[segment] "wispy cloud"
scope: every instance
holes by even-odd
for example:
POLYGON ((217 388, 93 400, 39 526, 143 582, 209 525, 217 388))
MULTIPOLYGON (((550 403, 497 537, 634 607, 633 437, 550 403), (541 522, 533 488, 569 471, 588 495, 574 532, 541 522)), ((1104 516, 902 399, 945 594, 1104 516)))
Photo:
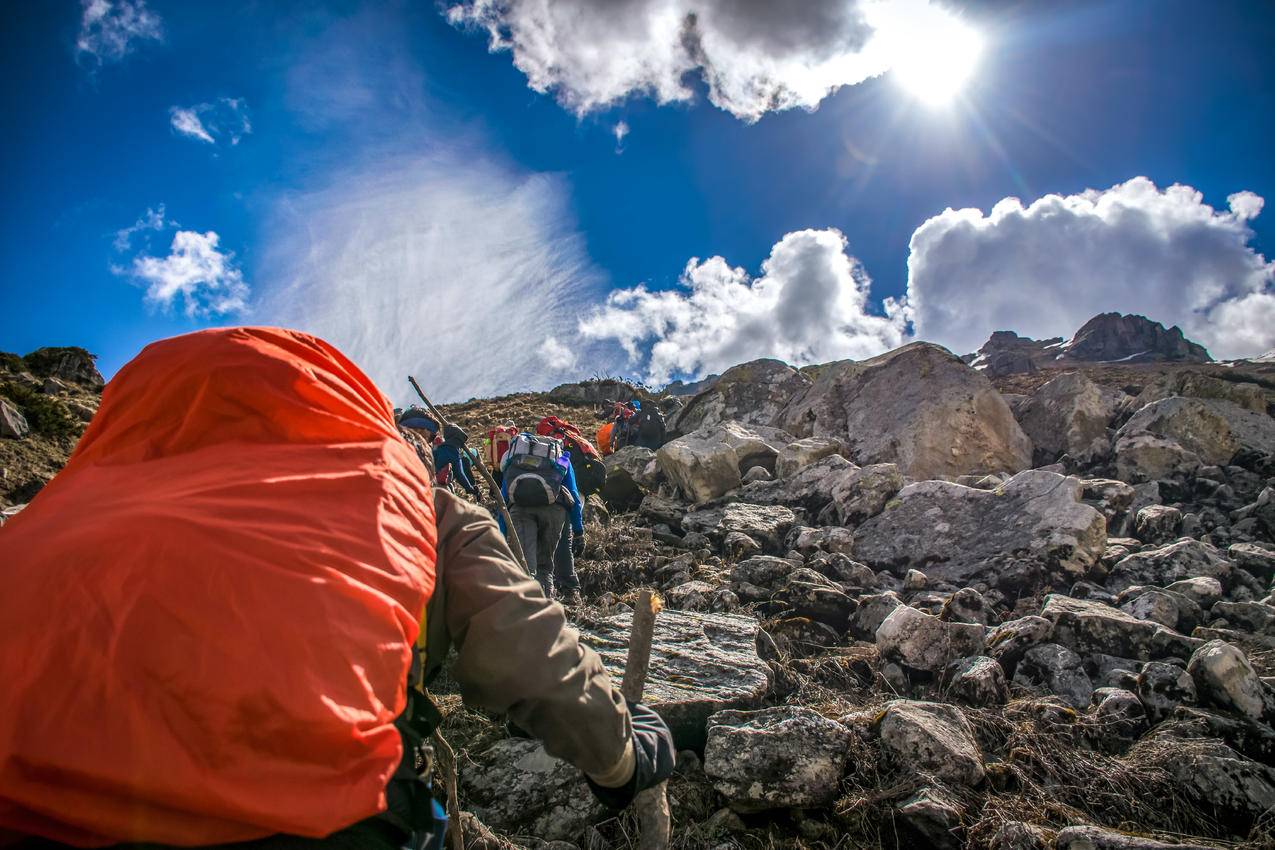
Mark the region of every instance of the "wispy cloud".
POLYGON ((207 318, 243 313, 247 308, 250 291, 233 253, 221 250, 219 234, 212 231, 202 233, 179 229, 174 235, 167 256, 158 257, 143 253, 133 258, 130 266, 114 268, 117 273, 125 274, 146 285, 145 302, 166 312, 180 302, 182 313, 191 318, 207 318))
POLYGON ((82 0, 82 13, 80 29, 76 42, 77 56, 84 57, 100 65, 121 60, 134 51, 140 42, 164 40, 161 18, 147 7, 144 0, 82 0))
POLYGON ((127 251, 132 245, 133 237, 138 234, 143 234, 149 231, 158 232, 169 226, 178 226, 176 222, 167 221, 165 205, 161 203, 157 208, 148 208, 144 214, 132 225, 117 231, 113 244, 116 251, 121 252, 127 251))
POLYGON ((170 122, 173 129, 183 136, 205 143, 214 145, 222 141, 228 141, 230 145, 237 145, 244 136, 253 132, 246 104, 243 99, 222 97, 212 102, 198 104, 188 107, 174 106, 170 108, 170 122))
POLYGON ((261 278, 272 281, 255 310, 262 319, 315 333, 342 348, 390 394, 402 395, 406 374, 415 374, 437 400, 453 400, 548 386, 570 374, 577 306, 596 296, 598 280, 567 210, 562 180, 450 155, 404 156, 333 176, 329 185, 281 199, 269 236, 270 249, 261 278))
POLYGON ((612 133, 616 141, 616 153, 622 153, 625 138, 630 134, 630 128, 626 121, 621 120, 613 126, 612 133))

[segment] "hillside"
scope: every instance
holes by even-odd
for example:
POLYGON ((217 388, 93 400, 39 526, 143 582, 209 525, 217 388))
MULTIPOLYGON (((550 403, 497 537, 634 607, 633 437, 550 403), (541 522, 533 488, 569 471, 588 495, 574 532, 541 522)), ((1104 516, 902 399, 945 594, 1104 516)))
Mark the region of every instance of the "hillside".
MULTIPOLYGON (((638 394, 669 412, 670 438, 658 453, 632 446, 607 459, 608 485, 590 498, 586 552, 578 564, 585 602, 569 615, 615 675, 621 671, 631 605, 641 587, 663 595, 646 698, 673 727, 680 765, 669 786, 676 848, 1119 848, 1275 847, 1275 364, 1186 361, 1052 362, 993 376, 936 346, 915 343, 874 358, 798 370, 771 359, 738 365, 688 399, 638 394)), ((444 733, 457 752, 468 847, 636 848, 637 822, 596 807, 576 770, 543 757, 536 742, 511 736, 501 719, 463 708, 453 682, 435 686, 446 717, 444 733)), ((94 407, 94 384, 79 355, 3 360, 17 402, 45 431, 0 440, 8 504, 29 496, 74 442, 71 411, 94 407)), ((509 418, 525 429, 549 414, 592 428, 625 387, 597 381, 443 407, 472 437, 509 418)))

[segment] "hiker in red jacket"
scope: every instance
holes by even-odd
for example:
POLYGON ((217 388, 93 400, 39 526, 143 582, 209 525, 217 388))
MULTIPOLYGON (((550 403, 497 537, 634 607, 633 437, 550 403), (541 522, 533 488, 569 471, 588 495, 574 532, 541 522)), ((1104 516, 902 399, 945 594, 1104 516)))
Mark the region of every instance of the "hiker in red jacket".
POLYGON ((543 742, 547 753, 580 767, 599 800, 618 808, 672 773, 674 747, 666 726, 649 708, 624 701, 598 658, 565 623, 564 614, 516 564, 496 526, 481 508, 432 487, 429 470, 398 432, 390 404, 363 373, 331 345, 306 334, 269 327, 207 330, 154 343, 120 370, 66 466, 0 534, 0 844, 32 838, 86 847, 141 843, 163 846, 235 845, 238 850, 337 847, 368 849, 440 847, 445 827, 429 786, 429 740, 439 718, 422 690, 455 647, 451 676, 460 683, 466 704, 501 714, 543 742))

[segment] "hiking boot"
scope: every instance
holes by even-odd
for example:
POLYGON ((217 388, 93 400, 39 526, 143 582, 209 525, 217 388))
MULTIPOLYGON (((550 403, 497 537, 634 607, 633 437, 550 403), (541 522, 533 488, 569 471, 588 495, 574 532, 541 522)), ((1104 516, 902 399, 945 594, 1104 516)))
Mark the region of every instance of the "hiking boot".
POLYGON ((562 598, 562 604, 569 607, 579 606, 583 604, 583 601, 580 592, 577 590, 573 590, 566 594, 562 598))

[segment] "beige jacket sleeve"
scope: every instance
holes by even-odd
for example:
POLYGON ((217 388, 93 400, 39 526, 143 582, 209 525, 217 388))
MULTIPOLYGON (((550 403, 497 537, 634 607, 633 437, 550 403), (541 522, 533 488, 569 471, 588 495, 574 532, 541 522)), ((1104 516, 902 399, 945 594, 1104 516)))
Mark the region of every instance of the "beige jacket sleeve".
POLYGON ((520 569, 498 528, 485 510, 442 490, 435 496, 438 536, 437 581, 428 611, 426 676, 442 663, 449 645, 455 647, 459 657, 451 673, 460 684, 465 704, 508 715, 517 725, 542 741, 548 753, 573 763, 601 785, 619 786, 632 776, 633 762, 630 719, 626 705, 595 652, 580 643, 577 633, 567 626, 562 606, 546 601, 538 584, 520 569))

